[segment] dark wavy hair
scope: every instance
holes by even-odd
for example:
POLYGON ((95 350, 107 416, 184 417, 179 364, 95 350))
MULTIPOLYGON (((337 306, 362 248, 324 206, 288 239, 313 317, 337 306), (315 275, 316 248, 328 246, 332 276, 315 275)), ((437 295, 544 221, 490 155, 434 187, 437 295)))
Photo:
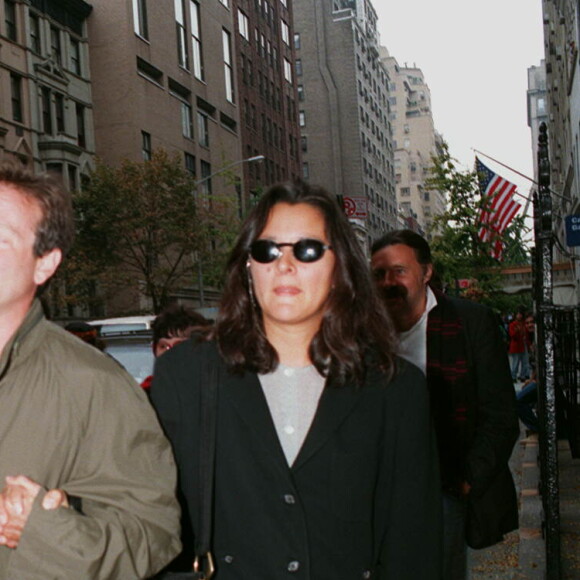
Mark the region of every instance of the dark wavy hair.
POLYGON ((378 366, 390 376, 394 369, 395 334, 391 321, 371 279, 370 270, 360 244, 336 198, 321 188, 298 181, 273 185, 263 196, 244 222, 238 239, 230 255, 226 271, 226 279, 214 335, 221 353, 230 369, 236 372, 250 371, 264 373, 274 371, 279 364, 278 354, 265 335, 261 311, 252 296, 247 265, 251 245, 264 230, 272 208, 278 203, 307 204, 318 209, 324 217, 326 234, 335 256, 335 263, 332 279, 332 289, 328 297, 320 329, 309 344, 309 355, 317 370, 337 385, 353 380, 359 384, 363 381, 369 366, 378 366))
POLYGON ((0 167, 0 184, 14 188, 28 198, 35 201, 41 209, 42 216, 36 230, 35 240, 33 248, 35 257, 42 257, 57 247, 64 255, 69 251, 74 239, 75 228, 71 197, 69 193, 64 187, 59 177, 46 173, 35 174, 29 169, 15 162, 1 162, 0 167))
POLYGON ((401 230, 394 230, 387 233, 373 243, 371 247, 371 255, 372 255, 388 246, 400 244, 405 245, 413 249, 418 263, 425 266, 433 263, 430 248, 428 242, 422 236, 411 230, 407 229, 401 230))
POLYGON ((167 338, 179 336, 187 338, 196 333, 203 335, 208 332, 212 324, 212 322, 193 310, 176 303, 172 303, 167 306, 157 315, 152 324, 153 341, 153 348, 157 345, 162 338, 167 338))

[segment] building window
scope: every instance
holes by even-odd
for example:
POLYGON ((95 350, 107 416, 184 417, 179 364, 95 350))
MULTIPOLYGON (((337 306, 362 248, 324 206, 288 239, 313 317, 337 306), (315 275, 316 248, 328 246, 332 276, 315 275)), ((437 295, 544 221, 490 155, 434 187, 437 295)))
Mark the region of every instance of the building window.
POLYGON ((300 59, 296 59, 295 61, 295 65, 296 75, 298 76, 302 76, 303 72, 302 64, 302 60, 300 59))
POLYGON ((181 113, 182 133, 184 137, 191 139, 194 137, 193 125, 192 110, 191 106, 187 103, 181 101, 181 113))
POLYGON ((290 46, 290 36, 289 27, 287 23, 283 20, 281 20, 281 34, 283 42, 287 45, 290 46))
POLYGON ((308 180, 309 178, 309 166, 308 162, 303 162, 302 167, 302 177, 304 180, 308 180))
POLYGON ((154 83, 162 86, 163 82, 163 75, 162 71, 158 69, 143 59, 137 56, 137 70, 139 75, 145 78, 154 83))
POLYGON ((229 8, 229 0, 220 0, 220 1, 225 7, 229 8))
POLYGON ((147 15, 146 0, 133 0, 133 6, 134 28, 135 33, 145 39, 148 39, 148 26, 147 15))
POLYGON ((16 3, 12 0, 5 0, 4 4, 5 18, 5 33, 7 38, 12 41, 17 41, 17 33, 16 10, 16 3))
POLYGON ((248 18, 242 10, 238 9, 238 27, 240 35, 246 40, 249 41, 250 39, 249 34, 250 36, 249 29, 249 22, 248 18))
POLYGON ((211 172, 211 164, 207 162, 202 160, 200 163, 201 177, 201 181, 200 185, 201 189, 200 193, 206 195, 211 195, 212 191, 211 172))
POLYGON ((152 157, 151 135, 143 130, 141 133, 142 137, 142 156, 145 161, 149 161, 152 157))
POLYGON ((301 48, 301 40, 300 35, 299 33, 295 33, 294 36, 294 47, 297 51, 298 50, 301 48))
POLYGON ((234 81, 232 63, 231 40, 229 32, 222 28, 223 54, 226 97, 229 102, 233 103, 235 102, 234 95, 234 81))
POLYGON ((35 53, 40 54, 41 52, 41 48, 40 23, 38 15, 31 12, 29 15, 30 37, 30 47, 35 53))
POLYGON ((46 87, 41 87, 41 106, 43 125, 43 133, 51 135, 53 132, 52 125, 51 102, 51 94, 50 90, 46 87))
POLYGON ((300 127, 304 127, 305 125, 305 111, 301 110, 300 112, 299 110, 299 123, 300 127))
POLYGON ((65 133, 65 118, 64 95, 57 93, 55 96, 55 113, 56 125, 57 133, 65 133))
POLYGON ((77 176, 78 174, 76 166, 69 164, 67 165, 68 181, 69 191, 76 191, 78 188, 78 180, 77 176))
POLYGON ((46 171, 50 173, 52 173, 56 175, 62 176, 63 172, 63 165, 64 164, 56 162, 58 163, 47 163, 46 166, 46 171))
POLYGON ((181 67, 188 69, 189 65, 187 46, 187 37, 185 19, 185 10, 184 6, 185 0, 174 0, 175 15, 176 21, 177 44, 178 56, 178 62, 181 67))
POLYGON ((82 72, 81 65, 81 48, 80 43, 78 40, 71 37, 70 40, 70 68, 73 73, 80 76, 82 72))
POLYGON ((200 8, 198 3, 194 0, 190 0, 191 39, 192 43, 193 69, 194 76, 200 80, 204 81, 204 76, 202 50, 200 20, 200 8))
POLYGON ((185 152, 184 154, 185 168, 195 179, 196 173, 196 161, 195 156, 194 156, 189 153, 185 152))
POLYGON ((76 119, 77 127, 77 143, 80 148, 86 149, 86 134, 85 111, 85 107, 78 103, 76 103, 75 110, 76 119))
POLYGON ((22 91, 21 85, 22 81, 21 77, 13 73, 10 74, 11 84, 11 91, 12 113, 12 118, 14 121, 22 123, 23 121, 22 91))
POLYGON ((50 28, 51 46, 51 53, 54 60, 57 64, 62 65, 62 49, 60 35, 60 30, 53 26, 50 28))
POLYGON ((305 136, 301 136, 300 140, 301 144, 301 149, 303 152, 307 152, 308 148, 307 137, 305 136))
POLYGON ((300 101, 304 101, 305 95, 304 91, 304 87, 303 85, 299 85, 297 88, 298 96, 298 100, 300 101))
POLYGON ((207 115, 200 112, 197 113, 198 136, 198 140, 200 145, 204 147, 209 147, 209 123, 207 115))
POLYGON ((290 61, 288 59, 284 58, 284 77, 288 83, 292 84, 292 69, 290 61))

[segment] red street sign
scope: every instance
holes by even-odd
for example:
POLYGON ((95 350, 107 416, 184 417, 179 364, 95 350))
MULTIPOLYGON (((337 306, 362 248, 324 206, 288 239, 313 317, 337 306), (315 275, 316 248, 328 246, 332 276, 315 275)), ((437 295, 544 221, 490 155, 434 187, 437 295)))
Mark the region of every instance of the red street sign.
POLYGON ((349 218, 367 218, 367 198, 362 196, 358 197, 351 197, 343 196, 344 209, 346 214, 349 218))

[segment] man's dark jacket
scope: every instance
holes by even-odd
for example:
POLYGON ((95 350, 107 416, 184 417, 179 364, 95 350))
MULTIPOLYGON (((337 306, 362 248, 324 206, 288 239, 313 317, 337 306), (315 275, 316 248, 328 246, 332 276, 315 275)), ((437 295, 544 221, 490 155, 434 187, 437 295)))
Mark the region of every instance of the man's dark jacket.
POLYGON ((472 486, 468 498, 468 543, 474 547, 483 547, 501 541, 504 534, 516 528, 518 524, 516 493, 508 462, 515 442, 520 434, 515 404, 515 395, 505 347, 495 316, 489 308, 473 302, 437 294, 437 306, 430 311, 428 318, 427 341, 427 380, 438 438, 443 489, 456 493, 464 480, 472 486), (477 523, 479 537, 470 541, 469 529, 477 523))

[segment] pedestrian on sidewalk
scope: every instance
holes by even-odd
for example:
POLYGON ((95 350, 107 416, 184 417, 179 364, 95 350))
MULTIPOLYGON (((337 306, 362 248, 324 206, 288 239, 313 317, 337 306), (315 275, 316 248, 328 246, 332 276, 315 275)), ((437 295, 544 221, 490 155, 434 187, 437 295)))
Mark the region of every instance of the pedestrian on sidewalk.
POLYGON ((517 311, 514 320, 510 323, 508 332, 510 340, 508 349, 511 374, 513 382, 522 381, 526 379, 524 375, 526 371, 525 367, 526 349, 526 340, 527 336, 526 329, 524 322, 524 311, 521 309, 517 311))
POLYGON ((157 359, 150 397, 174 447, 180 475, 180 487, 195 530, 199 509, 196 481, 200 391, 204 388, 203 369, 214 368, 218 375, 218 415, 213 538, 219 579, 249 578, 263 580, 294 576, 306 579, 440 580, 440 496, 434 434, 429 418, 428 396, 423 375, 413 365, 396 358, 393 327, 376 292, 360 244, 336 198, 320 188, 291 181, 267 190, 246 220, 228 261, 223 295, 212 341, 197 345, 189 339, 157 359))
POLYGON ((400 337, 399 354, 419 367, 426 376, 438 441, 442 481, 444 532, 443 580, 463 580, 466 576, 466 543, 475 549, 490 546, 502 540, 503 536, 518 526, 517 501, 513 479, 508 464, 512 449, 519 434, 514 392, 506 353, 495 315, 487 307, 465 300, 452 298, 429 286, 434 272, 429 245, 426 240, 411 230, 397 230, 386 234, 372 245, 371 269, 400 337))
POLYGON ((0 580, 55 578, 62 580, 132 580, 145 578, 157 572, 179 552, 179 507, 175 497, 176 471, 171 450, 145 394, 123 368, 105 354, 45 319, 38 296, 56 271, 73 240, 74 226, 71 198, 59 181, 46 174, 35 175, 23 166, 3 163, 0 167, 0 408, 4 417, 0 424, 0 487, 0 580))

